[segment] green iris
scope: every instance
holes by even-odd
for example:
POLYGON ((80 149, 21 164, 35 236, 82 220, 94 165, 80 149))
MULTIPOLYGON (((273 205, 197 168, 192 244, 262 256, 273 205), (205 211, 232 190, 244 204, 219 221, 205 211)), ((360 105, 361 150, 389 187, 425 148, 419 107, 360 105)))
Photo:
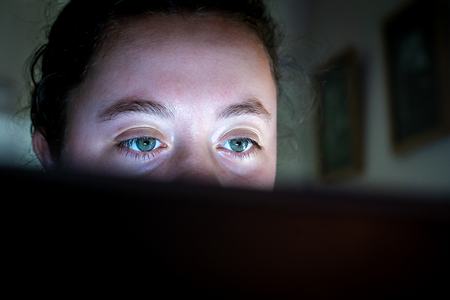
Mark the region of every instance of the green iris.
POLYGON ((142 138, 136 139, 136 144, 137 148, 141 151, 146 152, 150 151, 154 149, 156 144, 156 139, 154 138, 149 137, 146 137, 142 138))
POLYGON ((233 139, 229 141, 230 148, 234 151, 237 152, 241 152, 247 149, 249 141, 248 141, 244 139, 233 139))

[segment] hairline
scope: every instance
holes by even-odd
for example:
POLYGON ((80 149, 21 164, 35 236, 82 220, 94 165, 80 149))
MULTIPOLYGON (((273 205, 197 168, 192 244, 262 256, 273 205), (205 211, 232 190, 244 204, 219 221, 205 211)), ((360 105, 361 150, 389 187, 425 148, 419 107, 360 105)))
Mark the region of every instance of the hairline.
POLYGON ((273 60, 268 51, 268 50, 256 28, 247 23, 242 19, 237 18, 235 13, 228 13, 224 11, 207 10, 199 12, 195 12, 185 10, 180 13, 175 13, 173 12, 165 14, 158 12, 148 12, 130 16, 126 16, 111 18, 106 22, 105 26, 101 29, 97 39, 98 41, 94 48, 94 50, 90 59, 86 66, 84 73, 84 77, 80 84, 72 90, 74 90, 83 86, 84 83, 90 79, 91 72, 103 50, 108 44, 112 40, 116 38, 124 38, 119 36, 125 34, 141 22, 145 22, 148 18, 170 18, 176 17, 186 19, 190 18, 195 20, 214 19, 219 18, 228 21, 232 24, 243 26, 236 26, 236 28, 243 28, 239 30, 244 36, 262 48, 268 61, 272 77, 278 94, 279 89, 273 60))

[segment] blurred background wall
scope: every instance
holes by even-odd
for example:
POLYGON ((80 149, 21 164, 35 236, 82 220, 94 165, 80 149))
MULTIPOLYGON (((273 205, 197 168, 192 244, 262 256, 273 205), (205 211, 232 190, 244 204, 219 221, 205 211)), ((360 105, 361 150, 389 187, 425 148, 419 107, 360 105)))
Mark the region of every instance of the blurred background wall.
MULTIPOLYGON (((404 154, 398 155, 393 153, 390 142, 390 121, 388 117, 388 96, 386 62, 382 37, 382 26, 386 19, 411 1, 406 0, 299 0, 292 1, 278 1, 274 8, 275 14, 279 20, 285 20, 287 37, 304 37, 297 42, 310 44, 304 51, 303 57, 309 59, 308 66, 320 65, 330 57, 349 47, 354 47, 359 58, 362 113, 363 150, 364 166, 362 173, 354 177, 326 184, 345 188, 385 189, 390 190, 398 189, 408 191, 423 190, 430 192, 450 192, 450 140, 448 136, 426 144, 404 154)), ((302 184, 325 185, 317 181, 317 138, 315 131, 316 115, 312 115, 304 124, 304 131, 297 137, 299 146, 302 150, 298 152, 300 156, 295 160, 287 163, 281 158, 283 164, 279 168, 278 178, 279 186, 301 187, 302 184)))
MULTIPOLYGON (((355 49, 359 59, 361 75, 360 82, 362 107, 364 168, 361 174, 349 178, 326 184, 318 180, 318 159, 316 127, 317 110, 310 100, 311 94, 306 90, 304 76, 291 83, 293 92, 289 96, 291 101, 279 103, 279 118, 289 130, 280 132, 277 184, 278 189, 298 189, 311 185, 350 188, 418 190, 450 193, 450 137, 445 137, 398 156, 391 150, 388 112, 386 68, 382 38, 382 25, 386 18, 409 0, 277 0, 268 2, 274 16, 282 26, 286 36, 283 51, 298 61, 306 73, 327 61, 331 57, 350 46, 355 49)), ((24 80, 25 64, 32 52, 44 38, 42 30, 45 23, 43 2, 36 0, 0 0, 0 165, 23 166, 30 168, 40 168, 32 153, 27 112, 18 113, 26 104, 28 90, 24 80)))
POLYGON ((33 49, 38 45, 39 40, 42 35, 40 30, 43 25, 43 13, 40 2, 27 0, 0 0, 0 164, 10 166, 22 166, 37 167, 31 149, 31 142, 29 130, 30 123, 21 111, 26 104, 25 99, 27 91, 26 83, 24 81, 25 63, 31 54, 33 49))

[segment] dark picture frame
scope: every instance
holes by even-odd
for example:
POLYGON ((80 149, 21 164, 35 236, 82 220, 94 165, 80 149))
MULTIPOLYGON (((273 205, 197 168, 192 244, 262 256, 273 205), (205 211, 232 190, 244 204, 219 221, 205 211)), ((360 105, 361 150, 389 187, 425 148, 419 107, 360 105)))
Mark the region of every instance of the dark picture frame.
POLYGON ((448 134, 450 127, 450 101, 448 87, 448 59, 447 52, 449 39, 446 33, 448 28, 446 18, 448 10, 446 1, 434 0, 417 0, 409 3, 391 16, 384 22, 383 31, 386 61, 391 142, 394 153, 401 154, 431 142, 448 134))
POLYGON ((320 178, 325 181, 343 179, 352 176, 361 172, 363 168, 360 105, 357 58, 355 51, 351 49, 347 49, 329 60, 329 61, 319 68, 319 74, 316 78, 317 82, 320 105, 318 123, 319 157, 318 161, 320 178))

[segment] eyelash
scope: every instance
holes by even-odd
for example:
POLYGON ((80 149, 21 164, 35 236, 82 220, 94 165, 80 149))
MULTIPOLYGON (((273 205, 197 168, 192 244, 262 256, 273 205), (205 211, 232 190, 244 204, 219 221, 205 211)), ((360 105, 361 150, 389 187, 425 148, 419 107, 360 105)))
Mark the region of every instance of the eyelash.
POLYGON ((161 141, 161 146, 155 149, 145 152, 137 152, 131 149, 127 144, 131 143, 132 141, 144 138, 152 138, 154 137, 144 136, 140 136, 142 137, 138 137, 119 142, 115 145, 121 150, 124 151, 125 156, 130 156, 137 160, 139 159, 144 160, 151 159, 157 156, 159 152, 160 152, 162 148, 165 148, 165 146, 161 141))
MULTIPOLYGON (((165 144, 161 142, 161 146, 153 150, 146 152, 137 152, 131 149, 127 145, 133 141, 143 138, 149 138, 146 136, 141 136, 143 137, 138 137, 119 142, 115 145, 121 150, 124 151, 125 156, 130 156, 137 160, 142 160, 151 159, 155 157, 160 153, 162 148, 165 148, 165 144)), ((222 149, 227 152, 234 157, 243 160, 250 157, 254 155, 264 148, 258 144, 255 140, 245 137, 234 137, 226 141, 227 142, 231 140, 237 139, 244 140, 252 144, 251 148, 244 152, 237 152, 233 151, 220 147, 222 149)))
POLYGON ((263 147, 259 145, 256 141, 247 137, 234 137, 226 141, 227 142, 235 139, 244 140, 252 144, 252 147, 248 150, 244 152, 237 152, 226 149, 225 150, 231 155, 242 160, 243 160, 250 157, 254 155, 260 151, 263 150, 263 147))

